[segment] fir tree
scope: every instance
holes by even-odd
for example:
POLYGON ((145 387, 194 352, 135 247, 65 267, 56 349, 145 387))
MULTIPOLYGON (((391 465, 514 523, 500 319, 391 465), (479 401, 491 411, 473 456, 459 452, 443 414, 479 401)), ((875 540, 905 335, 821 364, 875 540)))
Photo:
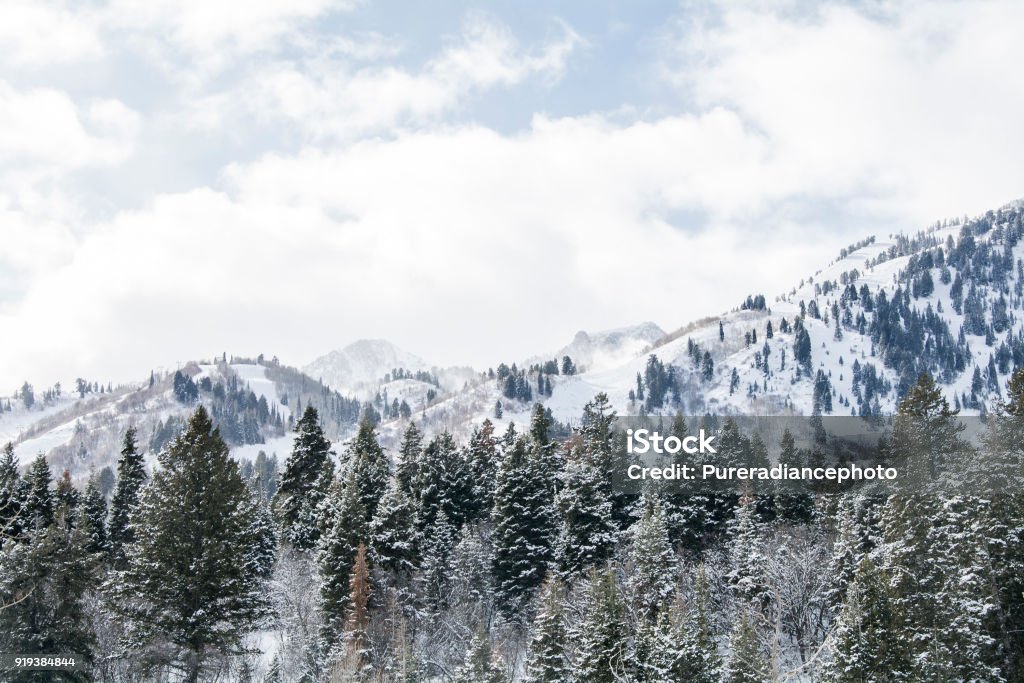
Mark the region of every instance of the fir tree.
POLYGON ((645 496, 642 502, 643 514, 630 530, 631 537, 630 558, 633 571, 625 583, 633 602, 646 620, 653 621, 669 602, 675 588, 675 569, 676 559, 669 542, 666 520, 661 504, 656 498, 645 496))
POLYGON ((562 521, 555 552, 560 572, 567 578, 574 577, 589 568, 603 564, 611 555, 617 535, 612 515, 612 504, 606 492, 606 479, 595 464, 582 449, 576 448, 569 456, 566 468, 562 475, 561 484, 556 503, 562 521))
POLYGON ((82 512, 88 524, 89 541, 87 545, 88 552, 93 553, 105 552, 108 548, 106 523, 107 515, 107 507, 106 500, 100 490, 98 479, 95 475, 90 477, 87 487, 82 512))
POLYGON ((737 597, 752 606, 760 606, 767 598, 768 590, 765 584, 767 562, 755 516, 755 507, 750 497, 745 497, 737 509, 730 530, 729 552, 730 570, 727 575, 730 586, 737 597))
POLYGON ((446 431, 435 436, 425 448, 421 457, 418 486, 418 521, 421 530, 429 528, 434 522, 442 510, 453 525, 459 527, 465 521, 472 506, 470 501, 471 487, 467 465, 451 434, 446 431))
POLYGON ((182 668, 185 681, 197 681, 211 652, 237 652, 242 638, 268 610, 263 577, 253 573, 250 558, 254 548, 262 545, 252 511, 253 497, 204 407, 200 406, 192 415, 185 430, 160 457, 161 469, 154 474, 152 482, 144 491, 132 523, 137 532, 134 544, 127 549, 127 568, 111 581, 110 589, 118 596, 114 607, 130 622, 133 648, 152 646, 150 653, 182 668))
POLYGON ((33 462, 26 476, 27 492, 23 505, 24 521, 30 529, 43 530, 50 526, 53 522, 56 505, 55 494, 51 487, 52 477, 48 464, 44 455, 40 454, 33 462))
POLYGON ((835 628, 834 655, 825 672, 826 679, 835 683, 859 683, 865 681, 889 681, 910 680, 910 664, 905 642, 901 633, 901 615, 897 609, 886 575, 866 556, 860 563, 849 589, 835 628))
POLYGON ((330 445, 321 428, 317 410, 308 404, 296 427, 296 434, 292 452, 286 462, 272 505, 274 516, 281 529, 283 539, 297 549, 306 550, 314 548, 320 536, 317 511, 325 496, 333 474, 330 445))
POLYGON ((365 513, 355 479, 354 472, 350 471, 347 479, 343 482, 338 480, 333 483, 323 512, 327 525, 319 541, 317 559, 320 572, 320 605, 324 620, 323 637, 328 646, 336 645, 343 631, 345 611, 350 595, 349 579, 359 545, 367 540, 368 533, 365 513))
POLYGON ((143 456, 138 450, 136 443, 136 428, 132 426, 126 430, 122 440, 122 446, 117 467, 117 479, 113 496, 111 500, 109 525, 107 534, 110 554, 114 566, 123 569, 126 546, 131 544, 135 537, 131 522, 131 517, 137 509, 142 489, 147 477, 144 466, 143 456))
POLYGON ((576 663, 577 679, 589 683, 614 683, 623 679, 630 666, 627 650, 628 641, 624 619, 624 609, 612 570, 607 569, 601 572, 592 571, 588 586, 585 615, 575 635, 578 645, 576 663))
POLYGON ((396 479, 400 488, 411 497, 418 493, 419 487, 419 476, 420 460, 422 453, 422 433, 414 422, 409 424, 404 434, 399 450, 398 462, 396 468, 396 479))
POLYGON ((390 474, 390 465, 389 460, 377 441, 374 424, 370 420, 364 419, 360 423, 356 437, 350 445, 345 458, 347 465, 351 470, 362 506, 367 516, 367 524, 376 513, 379 502, 386 489, 390 474))
POLYGON ((496 661, 492 653, 490 641, 482 625, 474 636, 467 651, 464 663, 456 671, 452 683, 505 683, 509 680, 496 661))
POLYGON ((389 482, 387 490, 378 507, 376 515, 370 523, 369 531, 371 556, 376 566, 383 570, 407 575, 411 574, 419 562, 418 533, 415 517, 416 511, 414 503, 395 478, 389 482))
POLYGON ((730 637, 729 646, 730 655, 725 666, 722 679, 723 683, 766 683, 768 679, 766 654, 761 647, 755 625, 756 616, 751 611, 741 611, 737 619, 730 637))
POLYGON ((508 614, 514 613, 524 606, 541 583, 551 556, 552 541, 547 530, 536 522, 550 515, 548 487, 552 484, 538 477, 538 471, 531 458, 527 440, 519 436, 499 464, 492 518, 494 526, 492 570, 495 588, 500 599, 499 606, 508 614))
POLYGON ((497 451, 497 440, 494 434, 494 427, 490 420, 485 419, 479 428, 475 429, 470 438, 466 457, 470 482, 471 519, 487 518, 493 505, 498 462, 497 451))
POLYGON ((6 538, 16 538, 20 533, 23 521, 21 515, 24 495, 24 484, 18 472, 18 461, 12 445, 9 441, 0 452, 0 548, 6 538))
MULTIPOLYGON (((54 511, 54 524, 34 531, 21 543, 7 543, 0 553, 0 652, 47 655, 73 653, 84 659, 85 667, 65 676, 63 680, 82 681, 90 680, 88 665, 94 661, 96 641, 84 604, 85 595, 95 582, 87 549, 89 540, 85 524, 72 524, 65 518, 70 512, 65 505, 54 511)), ((4 680, 19 681, 44 681, 54 672, 22 671, 4 680)))
POLYGON ((574 680, 573 671, 566 653, 567 635, 564 619, 564 588, 558 578, 552 575, 546 579, 541 594, 539 611, 535 619, 526 662, 524 683, 570 683, 574 680))
POLYGON ((713 608, 710 584, 704 565, 700 565, 697 570, 694 585, 693 600, 683 608, 676 607, 678 624, 672 639, 676 650, 670 669, 674 681, 685 681, 689 683, 718 683, 721 665, 711 621, 713 608))

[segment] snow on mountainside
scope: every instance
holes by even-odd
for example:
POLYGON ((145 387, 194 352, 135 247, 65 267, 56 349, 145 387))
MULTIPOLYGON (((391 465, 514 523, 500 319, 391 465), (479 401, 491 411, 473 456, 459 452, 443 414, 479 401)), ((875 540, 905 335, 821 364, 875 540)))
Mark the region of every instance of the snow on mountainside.
MULTIPOLYGON (((567 355, 571 357, 577 367, 584 371, 591 372, 617 366, 627 359, 637 356, 664 337, 666 333, 653 322, 645 322, 637 325, 590 333, 581 330, 575 336, 572 342, 555 353, 552 357, 558 360, 567 355)), ((533 358, 533 362, 548 360, 545 358, 533 358)))
MULTIPOLYGON (((652 322, 603 332, 581 332, 560 351, 478 373, 468 368, 438 369, 385 341, 364 340, 315 360, 302 371, 259 359, 192 363, 182 368, 199 401, 210 407, 237 457, 252 459, 260 450, 284 458, 291 446, 290 421, 306 406, 314 404, 339 452, 368 401, 380 416, 379 431, 383 445, 393 449, 411 419, 429 433, 447 429, 461 440, 486 418, 503 431, 509 422, 526 423, 533 403, 540 400, 562 423, 575 423, 593 395, 604 391, 619 414, 810 414, 816 411, 836 415, 892 414, 903 390, 925 370, 935 376, 951 404, 972 415, 997 408, 1011 371, 1024 365, 1024 206, 1016 203, 978 218, 941 224, 913 235, 868 239, 841 251, 840 257, 783 294, 763 296, 752 282, 750 298, 730 311, 693 322, 666 334, 652 322), (577 372, 563 375, 561 358, 570 355, 577 372)), ((13 397, 0 403, 13 409, 0 412, 0 442, 13 441, 24 466, 39 452, 47 453, 53 467, 83 473, 114 462, 120 436, 130 423, 139 427, 140 441, 151 453, 166 443, 195 404, 176 397, 172 373, 148 382, 80 396, 51 398, 27 410, 13 397)))
POLYGON ((331 352, 314 360, 303 368, 304 372, 312 377, 320 378, 326 384, 338 390, 352 392, 377 382, 397 368, 413 371, 425 371, 431 368, 422 358, 403 350, 385 340, 371 340, 363 339, 331 352))
MULTIPOLYGON (((533 400, 541 400, 560 421, 578 421, 584 404, 600 392, 607 393, 618 413, 807 415, 817 411, 837 415, 892 414, 904 389, 923 371, 934 375, 950 403, 970 415, 996 409, 1011 371, 1024 364, 1024 317, 1020 313, 1024 299, 1024 207, 1012 205, 973 220, 939 224, 915 235, 866 240, 841 251, 840 257, 787 292, 769 299, 756 296, 730 312, 693 322, 612 363, 593 363, 589 369, 582 360, 590 345, 582 334, 574 342, 583 371, 570 376, 550 375, 551 396, 535 396, 529 401, 508 398, 497 380, 486 379, 428 408, 416 419, 428 429, 448 429, 462 435, 487 418, 503 429, 508 422, 525 423, 533 400), (664 392, 651 401, 651 381, 664 392), (502 418, 496 418, 495 403, 502 402, 502 418)), ((538 367, 523 368, 528 385, 537 387, 538 367)))

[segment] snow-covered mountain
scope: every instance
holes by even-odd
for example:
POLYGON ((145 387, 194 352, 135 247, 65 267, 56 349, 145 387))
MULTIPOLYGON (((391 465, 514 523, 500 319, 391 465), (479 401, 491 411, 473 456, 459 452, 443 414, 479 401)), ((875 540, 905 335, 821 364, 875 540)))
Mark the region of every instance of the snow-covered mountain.
MULTIPOLYGON (((640 354, 665 336, 665 332, 656 324, 648 321, 640 324, 595 332, 579 331, 571 342, 550 356, 559 360, 566 355, 570 356, 581 371, 592 372, 614 367, 626 360, 640 354)), ((533 360, 548 360, 546 358, 533 360)))
MULTIPOLYGON (((319 358, 301 371, 270 361, 237 359, 188 364, 182 371, 197 388, 198 400, 214 408, 239 457, 252 457, 259 449, 282 456, 290 449, 289 418, 311 403, 319 409, 332 438, 341 443, 351 432, 360 412, 370 403, 381 417, 379 431, 385 446, 394 446, 411 418, 428 432, 447 429, 461 439, 486 418, 502 429, 510 422, 525 423, 534 401, 542 401, 561 422, 577 421, 587 400, 604 391, 620 414, 656 413, 777 415, 822 413, 840 415, 893 413, 902 391, 923 371, 934 375, 951 403, 969 415, 996 409, 1011 371, 1024 364, 1024 204, 1018 202, 979 217, 941 223, 913 235, 869 238, 843 249, 835 260, 781 294, 763 293, 751 282, 751 296, 729 311, 690 322, 667 334, 651 323, 601 332, 581 332, 562 349, 480 372, 467 368, 439 369, 383 340, 364 340, 319 358), (571 357, 576 373, 562 373, 561 356, 571 357), (510 393, 509 373, 515 373, 517 388, 510 393)), ((139 384, 86 395, 51 397, 26 410, 14 396, 0 401, 10 411, 0 411, 0 443, 13 440, 23 463, 40 451, 49 455, 55 466, 81 471, 113 462, 120 434, 129 423, 139 426, 141 440, 155 449, 192 406, 176 397, 171 373, 139 384)))
POLYGON ((356 392, 368 385, 375 384, 397 368, 413 371, 429 371, 430 365, 418 356, 403 350, 388 341, 380 339, 362 339, 340 349, 334 350, 304 366, 303 370, 307 375, 321 379, 324 383, 340 391, 356 392))

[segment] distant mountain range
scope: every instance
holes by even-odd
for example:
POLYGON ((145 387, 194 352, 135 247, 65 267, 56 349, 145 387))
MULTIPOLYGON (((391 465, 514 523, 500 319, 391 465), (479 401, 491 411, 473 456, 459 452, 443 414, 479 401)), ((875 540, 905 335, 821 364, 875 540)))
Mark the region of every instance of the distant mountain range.
POLYGON ((886 414, 894 411, 902 390, 925 370, 935 376, 950 400, 969 415, 996 409, 1011 371, 1024 363, 1024 244, 1024 205, 1018 202, 970 220, 944 221, 912 235, 865 239, 842 250, 835 260, 806 277, 787 292, 764 295, 752 281, 751 296, 729 311, 690 322, 667 334, 651 322, 606 331, 580 332, 561 349, 506 362, 491 369, 441 368, 384 340, 361 340, 318 358, 301 369, 259 359, 221 358, 191 363, 174 372, 109 390, 96 384, 83 394, 35 388, 36 404, 27 409, 19 395, 1 399, 0 442, 13 441, 23 464, 40 451, 76 475, 113 463, 121 433, 130 424, 136 424, 145 446, 158 450, 192 407, 176 394, 182 381, 195 384, 197 399, 212 406, 239 458, 253 457, 260 449, 282 457, 290 448, 289 424, 296 411, 311 403, 319 408, 333 439, 347 439, 360 412, 373 405, 384 445, 393 445, 410 418, 429 431, 447 429, 463 436, 486 418, 503 428, 509 422, 525 423, 533 401, 541 401, 563 423, 577 420, 586 401, 605 391, 619 413, 750 414, 886 414), (570 356, 576 372, 566 375, 560 368, 563 356, 570 356))

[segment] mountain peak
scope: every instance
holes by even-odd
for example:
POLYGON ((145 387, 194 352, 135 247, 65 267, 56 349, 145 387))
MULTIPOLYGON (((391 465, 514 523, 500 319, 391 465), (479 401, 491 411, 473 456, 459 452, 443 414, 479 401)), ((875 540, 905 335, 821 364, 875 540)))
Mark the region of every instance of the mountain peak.
POLYGON ((376 382, 397 367, 412 371, 429 370, 431 366, 421 358, 396 346, 388 340, 380 339, 360 339, 340 349, 334 350, 316 359, 304 367, 303 371, 310 376, 319 378, 328 385, 337 390, 354 390, 365 384, 376 382))

